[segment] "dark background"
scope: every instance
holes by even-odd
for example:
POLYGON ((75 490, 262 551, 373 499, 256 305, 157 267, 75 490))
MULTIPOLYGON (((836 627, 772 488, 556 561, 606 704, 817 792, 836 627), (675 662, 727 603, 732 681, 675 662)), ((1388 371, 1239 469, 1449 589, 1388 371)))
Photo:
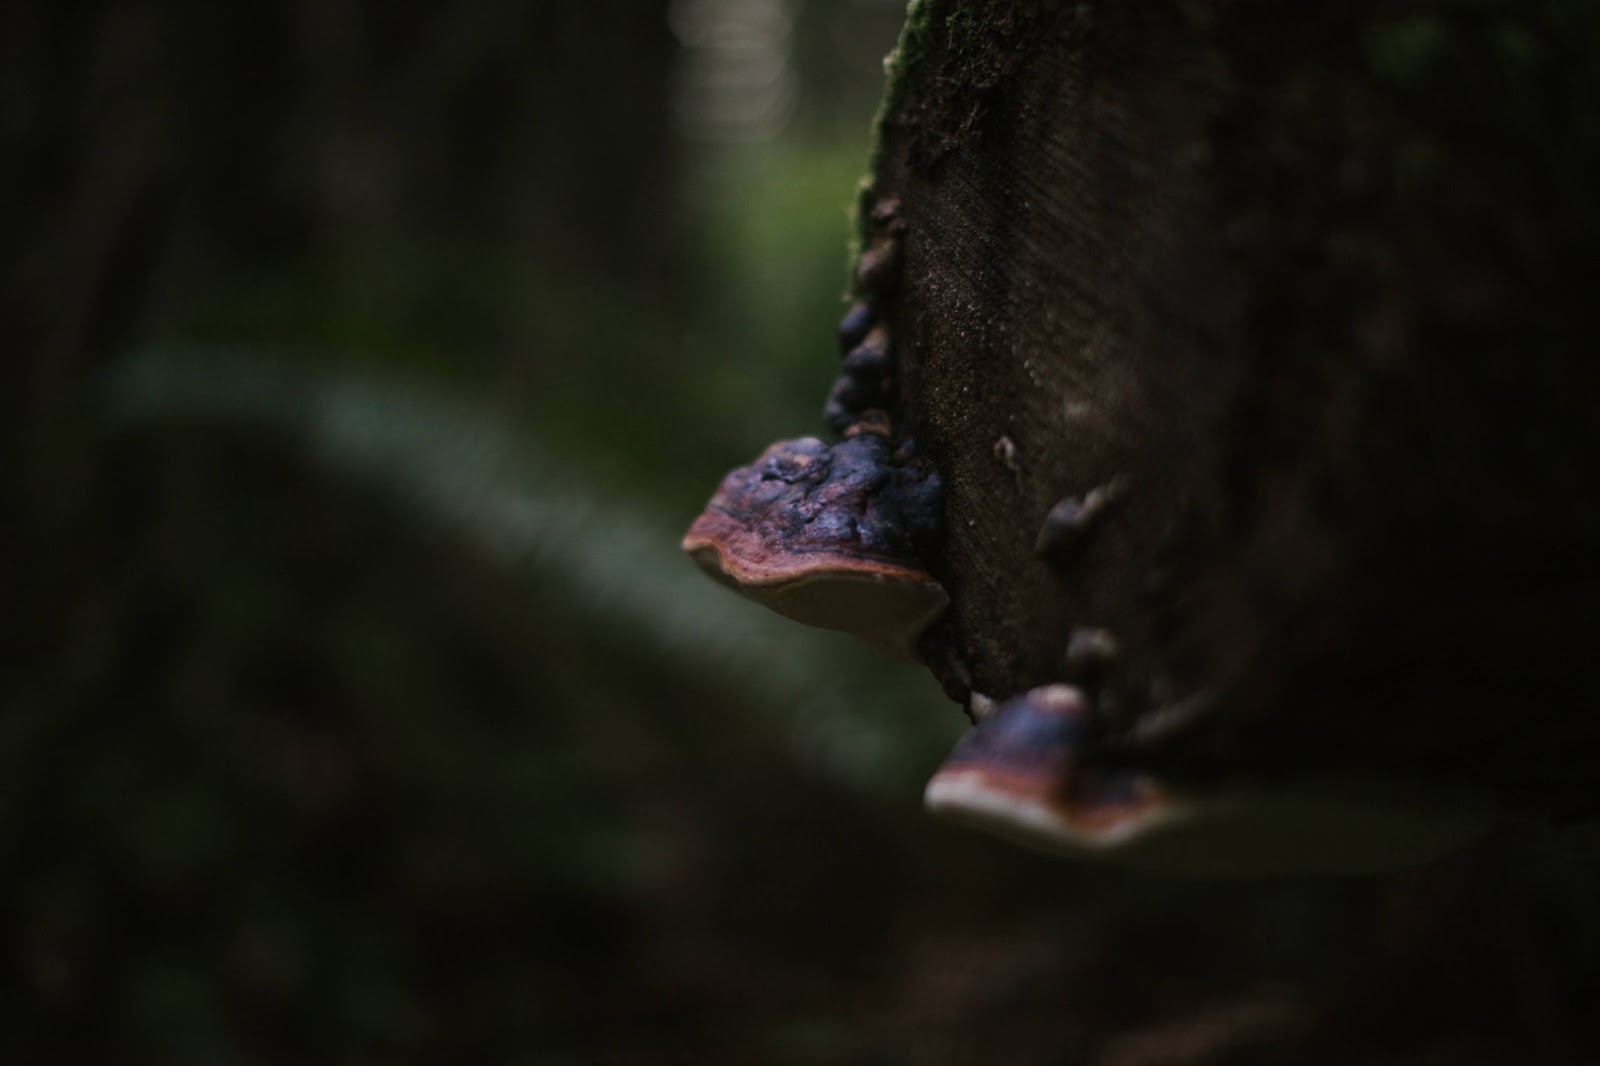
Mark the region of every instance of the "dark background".
MULTIPOLYGON (((923 671, 881 663, 846 638, 784 624, 698 576, 675 544, 723 472, 776 438, 818 432, 845 278, 848 218, 901 6, 877 0, 542 0, 21 3, 0 8, 0 606, 0 1062, 1045 1063, 1253 1062, 1335 1018, 1352 1017, 1418 1062, 1566 1060, 1572 1018, 1594 1001, 1591 875, 1566 849, 1531 845, 1390 880, 1208 885, 1065 865, 924 820, 919 789, 964 723, 923 671), (1529 961, 1485 970, 1511 944, 1529 961), (1529 907, 1528 868, 1550 883, 1529 907), (1468 931, 1430 914, 1473 913, 1468 931)), ((1348 1061, 1322 1043, 1292 1061, 1348 1061)))

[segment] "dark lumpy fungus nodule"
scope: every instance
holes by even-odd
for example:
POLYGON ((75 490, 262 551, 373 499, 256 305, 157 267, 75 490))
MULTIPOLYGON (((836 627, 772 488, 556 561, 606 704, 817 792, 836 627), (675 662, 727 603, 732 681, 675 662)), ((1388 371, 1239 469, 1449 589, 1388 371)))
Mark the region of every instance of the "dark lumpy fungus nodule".
MULTIPOLYGON (((852 425, 873 411, 882 411, 892 406, 895 392, 895 365, 888 327, 880 323, 872 326, 847 350, 841 363, 841 372, 834 382, 824 409, 824 421, 834 432, 847 433, 852 425)), ((841 337, 845 335, 841 325, 841 337)))
POLYGON ((902 266, 902 245, 905 226, 896 197, 878 201, 868 215, 867 242, 857 262, 856 287, 866 298, 853 305, 839 324, 837 333, 843 360, 824 407, 824 421, 833 432, 845 434, 854 423, 870 411, 892 409, 896 396, 896 366, 890 326, 879 313, 880 302, 897 287, 902 266))
POLYGON ((837 331, 841 353, 847 353, 864 340, 875 321, 876 315, 873 307, 868 301, 858 301, 849 309, 838 324, 837 331))

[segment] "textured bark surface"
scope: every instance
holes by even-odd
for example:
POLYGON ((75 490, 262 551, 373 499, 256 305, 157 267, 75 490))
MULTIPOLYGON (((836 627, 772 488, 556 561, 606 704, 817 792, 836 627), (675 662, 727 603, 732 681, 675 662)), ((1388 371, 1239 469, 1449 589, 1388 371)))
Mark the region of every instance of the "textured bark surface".
POLYGON ((913 7, 891 86, 866 205, 899 198, 904 274, 886 305, 902 368, 898 417, 946 480, 949 534, 935 569, 953 598, 947 626, 932 635, 933 660, 953 649, 980 692, 997 697, 1072 676, 1063 654, 1075 626, 1108 628, 1122 649, 1120 665, 1099 680, 1101 711, 1113 735, 1150 728, 1164 709, 1210 705, 1141 754, 1184 776, 1293 773, 1326 765, 1486 783, 1503 799, 1571 813, 1593 810, 1594 688, 1589 660, 1600 586, 1588 572, 1597 541, 1596 320, 1584 265, 1594 260, 1597 133, 1584 112, 1595 85, 1594 15, 1563 5, 1112 3, 929 0, 913 7), (1114 482, 1120 492, 1080 541, 1046 561, 1034 548, 1052 506, 1114 482))

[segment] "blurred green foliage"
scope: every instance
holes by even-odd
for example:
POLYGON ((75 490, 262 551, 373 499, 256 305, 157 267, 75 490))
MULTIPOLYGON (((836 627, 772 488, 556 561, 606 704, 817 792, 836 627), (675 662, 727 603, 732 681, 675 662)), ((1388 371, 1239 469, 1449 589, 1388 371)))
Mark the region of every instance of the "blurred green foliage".
MULTIPOLYGON (((8 40, 24 82, 9 189, 47 220, 9 259, 6 333, 27 356, 13 371, 15 474, 6 485, 6 669, 0 676, 0 855, 7 954, 0 1059, 19 1062, 594 1061, 827 1061, 869 1054, 883 1026, 850 1006, 889 967, 915 849, 936 838, 916 811, 921 778, 960 728, 960 718, 922 673, 877 662, 846 638, 789 626, 707 582, 676 551, 678 536, 724 472, 776 436, 813 432, 834 359, 849 199, 865 156, 866 110, 843 139, 825 122, 796 119, 790 139, 734 149, 676 143, 662 102, 677 56, 662 4, 604 4, 587 13, 476 3, 462 9, 256 3, 226 15, 156 1, 70 18, 39 5, 8 40), (634 61, 604 72, 584 68, 596 48, 634 61), (578 115, 566 89, 605 86, 578 115), (88 251, 52 257, 64 238, 88 251)), ((809 18, 848 18, 844 5, 819 5, 809 18)))

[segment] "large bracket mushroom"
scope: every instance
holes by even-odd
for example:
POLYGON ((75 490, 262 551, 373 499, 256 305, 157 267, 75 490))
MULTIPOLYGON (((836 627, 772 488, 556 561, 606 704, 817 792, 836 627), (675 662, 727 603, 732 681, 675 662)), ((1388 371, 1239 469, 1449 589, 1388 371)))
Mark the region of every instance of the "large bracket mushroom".
POLYGON ((812 436, 771 445, 754 464, 730 472, 684 539, 682 547, 708 574, 778 613, 805 624, 851 632, 876 651, 896 659, 915 661, 918 638, 947 606, 946 593, 920 562, 939 535, 941 492, 939 478, 924 463, 896 461, 891 443, 880 433, 865 429, 832 446, 812 436))

